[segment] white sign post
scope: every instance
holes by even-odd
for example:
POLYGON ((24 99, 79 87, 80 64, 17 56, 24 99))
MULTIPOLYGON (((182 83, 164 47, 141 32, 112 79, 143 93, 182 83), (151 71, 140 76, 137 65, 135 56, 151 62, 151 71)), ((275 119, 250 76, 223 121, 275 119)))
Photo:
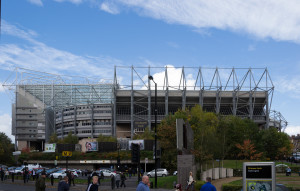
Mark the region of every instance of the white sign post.
POLYGON ((147 172, 146 169, 146 165, 148 162, 148 158, 145 158, 145 174, 147 172))

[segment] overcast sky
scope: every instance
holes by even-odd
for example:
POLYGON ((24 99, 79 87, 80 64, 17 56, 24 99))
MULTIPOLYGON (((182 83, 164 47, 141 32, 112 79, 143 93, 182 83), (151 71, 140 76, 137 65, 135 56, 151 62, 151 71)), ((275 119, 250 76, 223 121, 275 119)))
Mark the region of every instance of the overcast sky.
MULTIPOLYGON (((187 1, 177 0, 111 0, 11 0, 2 2, 2 20, 0 46, 0 84, 4 83, 11 74, 13 68, 20 67, 58 74, 86 76, 112 79, 114 66, 137 66, 170 67, 176 77, 180 70, 172 67, 184 67, 255 68, 267 68, 274 84, 275 90, 273 98, 272 109, 279 111, 285 117, 289 124, 286 130, 288 134, 300 134, 300 120, 299 116, 300 100, 300 10, 300 2, 296 0, 254 0, 244 1, 230 0, 226 1, 220 0, 191 0, 187 1)), ((10 97, 0 85, 0 129, 11 137, 11 102, 10 97)), ((187 72, 187 78, 193 82, 195 74, 187 72)), ((155 71, 157 79, 161 75, 160 71, 155 71)), ((126 77, 119 79, 125 81, 126 77)))

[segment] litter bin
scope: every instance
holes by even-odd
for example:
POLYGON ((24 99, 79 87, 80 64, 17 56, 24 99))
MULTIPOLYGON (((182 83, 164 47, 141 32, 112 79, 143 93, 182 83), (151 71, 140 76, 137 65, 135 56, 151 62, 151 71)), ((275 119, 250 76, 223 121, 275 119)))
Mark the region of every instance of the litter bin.
POLYGON ((150 188, 153 189, 153 182, 150 182, 150 188))

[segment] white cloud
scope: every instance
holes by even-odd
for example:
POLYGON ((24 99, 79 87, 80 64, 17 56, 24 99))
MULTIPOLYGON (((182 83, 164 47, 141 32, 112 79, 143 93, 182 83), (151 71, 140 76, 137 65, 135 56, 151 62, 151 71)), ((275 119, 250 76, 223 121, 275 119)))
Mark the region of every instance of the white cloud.
POLYGON ((176 43, 174 42, 167 42, 167 45, 171 47, 177 49, 181 47, 176 43))
POLYGON ((73 75, 86 76, 96 76, 100 78, 112 78, 111 74, 112 72, 113 65, 121 65, 121 61, 117 59, 106 56, 99 56, 95 57, 89 56, 82 56, 76 55, 66 51, 56 49, 38 41, 34 39, 37 35, 34 31, 23 29, 25 30, 19 28, 4 21, 3 24, 3 33, 9 35, 17 37, 25 40, 29 42, 29 45, 3 44, 0 45, 0 68, 10 70, 15 67, 22 67, 24 68, 53 73, 68 73, 73 75))
POLYGON ((43 6, 42 0, 26 0, 33 4, 40 6, 43 6))
POLYGON ((12 120, 10 115, 6 114, 2 114, 4 115, 0 115, 0 132, 4 132, 8 137, 12 139, 12 142, 14 142, 14 140, 15 140, 13 135, 11 135, 11 124, 12 120))
POLYGON ((276 86, 276 91, 278 91, 281 93, 289 93, 286 95, 288 95, 295 98, 300 98, 300 76, 281 76, 277 78, 276 79, 274 82, 275 88, 276 86))
POLYGON ((245 32, 256 37, 261 39, 270 38, 280 41, 291 41, 300 43, 300 11, 299 13, 300 2, 296 0, 285 1, 285 0, 270 1, 266 0, 254 0, 244 1, 230 0, 226 1, 220 0, 209 1, 205 0, 192 0, 188 1, 176 0, 167 0, 163 1, 159 0, 118 0, 113 3, 105 4, 114 7, 119 6, 119 10, 123 6, 131 8, 139 14, 144 16, 148 16, 156 19, 163 20, 168 23, 172 23, 186 25, 194 27, 196 29, 214 28, 224 30, 228 30, 241 32, 245 32))
POLYGON ((113 4, 106 2, 105 2, 100 5, 100 9, 111 14, 119 14, 119 9, 113 4))
POLYGON ((0 93, 3 92, 4 92, 4 87, 2 86, 3 84, 4 83, 0 82, 0 93))
POLYGON ((285 130, 285 134, 286 133, 291 136, 291 135, 295 135, 300 134, 300 126, 292 126, 288 125, 285 130))
POLYGON ((83 2, 83 0, 54 0, 54 1, 62 3, 60 2, 69 2, 75 4, 79 4, 83 2))
POLYGON ((256 49, 255 45, 249 45, 248 47, 248 51, 255 51, 256 49))

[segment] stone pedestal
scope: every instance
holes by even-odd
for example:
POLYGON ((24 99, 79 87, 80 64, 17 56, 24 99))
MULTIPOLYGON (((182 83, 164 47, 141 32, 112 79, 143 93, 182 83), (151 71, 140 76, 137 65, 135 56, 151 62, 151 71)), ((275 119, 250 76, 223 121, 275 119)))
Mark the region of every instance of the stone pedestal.
POLYGON ((219 168, 213 168, 212 171, 212 179, 215 180, 219 179, 220 175, 219 174, 219 168))
POLYGON ((187 182, 189 178, 189 173, 191 170, 193 174, 193 178, 196 179, 196 170, 195 159, 194 155, 177 155, 177 172, 178 170, 177 179, 177 183, 181 184, 183 187, 184 189, 187 184, 187 182))
POLYGON ((226 172, 226 176, 229 177, 233 177, 233 169, 227 169, 226 172))
POLYGON ((227 174, 226 168, 220 168, 220 178, 226 178, 227 174))

